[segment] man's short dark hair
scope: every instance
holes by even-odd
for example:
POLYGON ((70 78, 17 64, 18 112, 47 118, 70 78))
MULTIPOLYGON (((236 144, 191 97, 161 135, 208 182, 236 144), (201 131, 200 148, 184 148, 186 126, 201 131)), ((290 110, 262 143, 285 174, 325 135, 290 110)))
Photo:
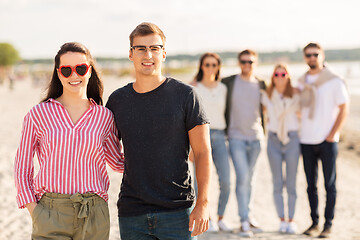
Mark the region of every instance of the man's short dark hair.
POLYGON ((158 34, 161 38, 163 42, 163 46, 164 44, 165 46, 166 38, 164 34, 160 28, 156 25, 152 23, 146 22, 142 22, 144 23, 139 24, 131 33, 129 37, 130 42, 130 46, 133 46, 133 41, 136 36, 145 36, 153 34, 158 34))
POLYGON ((316 48, 322 51, 323 51, 323 49, 320 44, 312 42, 308 44, 303 48, 303 52, 305 53, 305 51, 309 48, 316 48))
POLYGON ((246 55, 251 55, 256 57, 257 59, 258 55, 255 51, 248 49, 246 49, 242 51, 238 54, 238 60, 240 61, 241 56, 246 55))

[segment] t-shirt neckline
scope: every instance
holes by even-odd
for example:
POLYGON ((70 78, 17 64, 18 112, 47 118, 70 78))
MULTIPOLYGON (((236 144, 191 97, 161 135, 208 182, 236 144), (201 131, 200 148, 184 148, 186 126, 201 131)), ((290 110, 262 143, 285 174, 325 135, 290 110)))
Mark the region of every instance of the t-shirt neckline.
POLYGON ((159 85, 159 86, 152 90, 148 92, 140 93, 136 92, 133 87, 134 82, 129 84, 130 90, 132 94, 139 96, 144 96, 149 95, 158 91, 163 88, 166 84, 167 83, 169 82, 170 78, 168 77, 166 77, 165 81, 159 85))

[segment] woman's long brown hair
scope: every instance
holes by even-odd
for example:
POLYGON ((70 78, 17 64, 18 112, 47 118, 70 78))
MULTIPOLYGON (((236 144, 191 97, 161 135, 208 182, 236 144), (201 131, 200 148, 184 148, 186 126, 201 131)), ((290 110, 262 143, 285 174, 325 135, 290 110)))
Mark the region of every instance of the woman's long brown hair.
POLYGON ((63 94, 63 87, 60 80, 58 76, 57 70, 60 64, 60 57, 64 54, 68 52, 75 52, 85 54, 91 68, 91 75, 87 87, 87 98, 92 98, 97 104, 102 105, 103 103, 102 97, 103 93, 103 84, 96 69, 95 65, 95 61, 91 55, 89 51, 83 44, 75 42, 70 42, 63 44, 55 57, 55 64, 51 80, 49 86, 47 90, 46 97, 41 101, 44 102, 51 98, 55 99, 59 97, 63 94))
POLYGON ((216 72, 215 80, 217 81, 219 79, 221 63, 221 60, 219 55, 215 53, 211 53, 209 52, 204 54, 203 54, 200 59, 200 63, 198 72, 195 77, 195 80, 198 82, 202 81, 203 75, 203 73, 202 66, 205 59, 205 58, 210 57, 212 57, 216 59, 218 63, 219 69, 217 73, 216 72))

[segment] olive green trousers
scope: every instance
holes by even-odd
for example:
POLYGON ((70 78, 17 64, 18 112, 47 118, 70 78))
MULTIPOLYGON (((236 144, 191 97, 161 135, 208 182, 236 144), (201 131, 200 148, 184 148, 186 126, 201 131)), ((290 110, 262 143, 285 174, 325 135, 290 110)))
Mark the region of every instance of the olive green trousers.
POLYGON ((108 240, 109 238, 110 222, 108 204, 102 198, 95 194, 91 193, 81 194, 77 193, 73 195, 53 193, 45 193, 32 213, 32 221, 33 225, 32 234, 32 240, 39 240, 49 239, 64 240, 108 240))

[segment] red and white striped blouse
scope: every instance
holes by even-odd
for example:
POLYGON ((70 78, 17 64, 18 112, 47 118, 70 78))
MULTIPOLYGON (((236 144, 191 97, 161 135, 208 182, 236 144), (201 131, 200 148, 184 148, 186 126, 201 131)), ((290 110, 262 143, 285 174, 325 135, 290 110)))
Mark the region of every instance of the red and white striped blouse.
POLYGON ((97 194, 106 201, 108 200, 109 179, 105 162, 114 170, 118 172, 123 172, 124 160, 119 141, 118 134, 111 111, 104 107, 96 104, 91 98, 91 106, 74 125, 68 113, 61 103, 53 99, 48 100, 33 107, 25 117, 23 125, 21 140, 15 159, 15 183, 17 190, 17 203, 20 208, 24 208, 27 203, 39 201, 45 192, 68 194, 92 192, 97 194), (34 179, 34 163, 33 159, 35 152, 38 158, 40 169, 34 179))

